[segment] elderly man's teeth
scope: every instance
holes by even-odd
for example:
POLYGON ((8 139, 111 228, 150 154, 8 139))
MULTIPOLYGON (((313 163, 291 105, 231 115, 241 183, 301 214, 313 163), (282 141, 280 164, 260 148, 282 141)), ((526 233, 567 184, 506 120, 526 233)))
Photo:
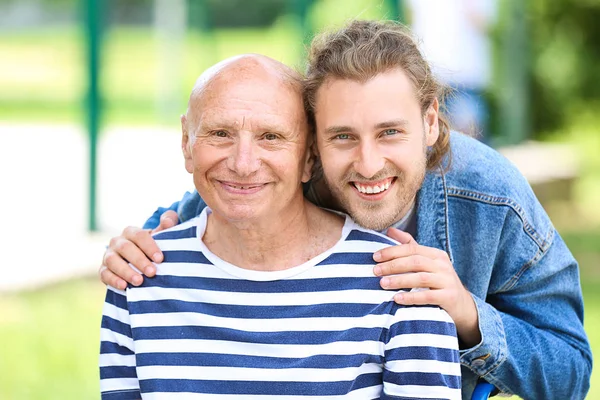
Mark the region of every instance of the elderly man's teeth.
POLYGON ((229 185, 236 189, 244 190, 254 188, 258 186, 243 186, 229 185))

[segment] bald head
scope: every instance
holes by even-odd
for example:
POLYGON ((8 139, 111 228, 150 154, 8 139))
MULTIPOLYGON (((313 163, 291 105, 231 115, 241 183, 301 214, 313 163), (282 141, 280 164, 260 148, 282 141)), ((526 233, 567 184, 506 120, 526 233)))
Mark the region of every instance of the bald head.
POLYGON ((228 58, 212 66, 203 72, 198 78, 192 90, 188 104, 188 111, 191 103, 197 100, 217 82, 228 81, 241 82, 248 79, 255 79, 278 80, 282 83, 289 85, 295 90, 301 91, 302 76, 296 71, 284 64, 278 61, 263 55, 255 54, 245 54, 228 58))
POLYGON ((302 76, 296 71, 282 63, 266 56, 255 54, 245 54, 228 58, 214 65, 203 72, 198 78, 192 90, 188 103, 188 108, 184 117, 187 126, 187 130, 190 136, 198 125, 203 104, 207 101, 224 95, 233 88, 239 88, 248 83, 254 84, 259 81, 264 86, 278 87, 284 92, 301 102, 302 76))

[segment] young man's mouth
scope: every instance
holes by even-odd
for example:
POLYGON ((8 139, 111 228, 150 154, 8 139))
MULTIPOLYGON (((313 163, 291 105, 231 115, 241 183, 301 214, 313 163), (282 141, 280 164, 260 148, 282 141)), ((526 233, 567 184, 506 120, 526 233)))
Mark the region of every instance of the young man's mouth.
POLYGON ((364 196, 375 197, 380 197, 385 194, 394 183, 396 179, 395 177, 391 177, 382 180, 370 182, 350 182, 354 187, 360 194, 364 196))

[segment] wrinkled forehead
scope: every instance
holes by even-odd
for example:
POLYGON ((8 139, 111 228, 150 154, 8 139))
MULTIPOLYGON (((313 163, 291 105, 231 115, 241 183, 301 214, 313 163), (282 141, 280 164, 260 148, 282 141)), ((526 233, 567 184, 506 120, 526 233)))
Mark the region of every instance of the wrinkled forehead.
POLYGON ((237 130, 241 129, 280 132, 306 132, 306 120, 300 88, 289 83, 279 78, 268 75, 255 74, 247 77, 224 76, 214 80, 205 87, 202 94, 191 102, 189 112, 192 122, 195 126, 204 130, 209 129, 225 128, 237 130))
POLYGON ((200 101, 204 103, 217 99, 236 97, 242 99, 261 99, 264 101, 271 101, 274 103, 285 99, 289 105, 302 106, 302 97, 301 88, 290 83, 280 77, 269 74, 261 73, 253 73, 245 76, 241 76, 233 74, 223 74, 208 83, 200 96, 198 96, 200 101))
POLYGON ((284 114, 295 113, 303 107, 301 88, 292 84, 278 76, 262 73, 254 73, 243 76, 232 74, 221 74, 206 85, 200 94, 191 100, 189 107, 201 112, 205 108, 236 102, 240 103, 245 102, 249 105, 256 102, 256 105, 269 106, 274 109, 278 109, 284 114))
POLYGON ((275 89, 282 92, 290 92, 296 95, 300 95, 302 88, 302 80, 300 75, 290 68, 279 62, 264 56, 253 55, 249 56, 234 57, 217 64, 205 71, 198 79, 191 93, 190 102, 200 98, 207 92, 214 94, 227 90, 238 89, 245 85, 261 85, 267 89, 275 89))

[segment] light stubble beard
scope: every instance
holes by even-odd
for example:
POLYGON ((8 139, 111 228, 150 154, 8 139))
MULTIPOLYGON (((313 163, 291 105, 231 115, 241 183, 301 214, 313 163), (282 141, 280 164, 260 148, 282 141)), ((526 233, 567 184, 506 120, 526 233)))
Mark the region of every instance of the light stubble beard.
POLYGON ((334 186, 325 176, 325 182, 337 204, 338 208, 350 215, 355 222, 366 228, 381 231, 390 227, 402 219, 414 203, 418 191, 421 187, 424 179, 426 170, 424 164, 419 169, 419 173, 408 181, 406 175, 395 168, 386 168, 371 179, 358 178, 357 173, 349 173, 342 181, 341 185, 352 185, 348 182, 357 181, 377 181, 383 178, 392 176, 396 177, 393 188, 398 192, 394 199, 389 198, 389 195, 381 201, 372 201, 362 200, 355 195, 348 193, 350 189, 342 189, 339 184, 334 186), (355 197, 350 200, 350 196, 355 197))
POLYGON ((425 178, 427 166, 427 146, 423 142, 423 157, 410 167, 417 173, 410 178, 402 171, 393 164, 388 164, 372 178, 367 179, 354 171, 348 171, 340 181, 334 183, 324 174, 323 179, 333 198, 336 208, 350 215, 352 219, 362 227, 378 231, 382 231, 392 226, 403 218, 409 211, 416 200, 416 196, 422 185, 425 178), (356 194, 350 193, 355 188, 345 188, 354 181, 369 182, 380 181, 388 177, 396 177, 392 190, 397 190, 397 194, 393 200, 389 194, 381 201, 369 201, 360 199, 356 194))

